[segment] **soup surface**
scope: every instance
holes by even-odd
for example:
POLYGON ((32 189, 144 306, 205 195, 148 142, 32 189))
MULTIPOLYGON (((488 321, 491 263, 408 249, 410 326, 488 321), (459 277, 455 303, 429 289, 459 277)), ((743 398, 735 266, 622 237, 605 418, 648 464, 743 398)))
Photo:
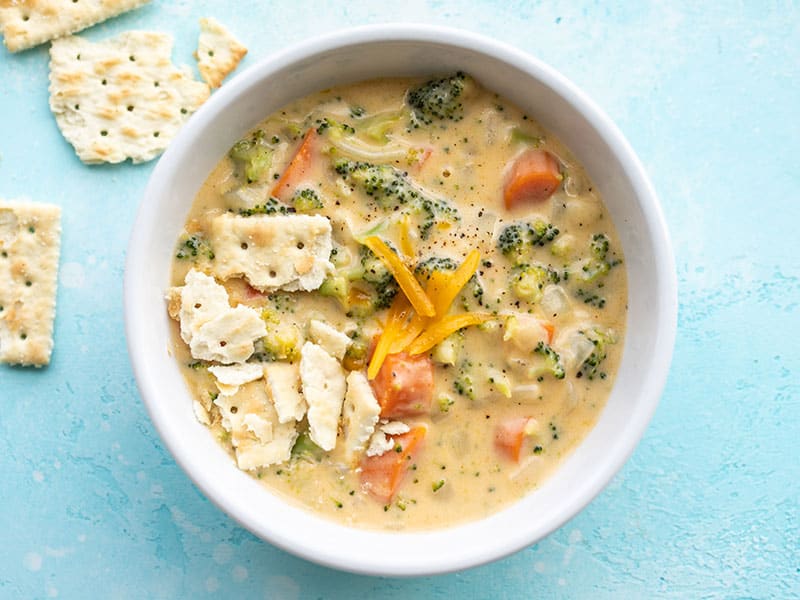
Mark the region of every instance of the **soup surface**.
POLYGON ((382 79, 325 90, 293 102, 264 120, 220 161, 197 195, 176 250, 167 304, 175 323, 174 350, 195 400, 195 412, 239 465, 271 489, 320 514, 354 526, 385 529, 437 528, 482 517, 534 490, 593 427, 607 399, 620 358, 626 313, 626 277, 616 231, 596 189, 569 151, 531 117, 460 73, 434 80, 382 79))

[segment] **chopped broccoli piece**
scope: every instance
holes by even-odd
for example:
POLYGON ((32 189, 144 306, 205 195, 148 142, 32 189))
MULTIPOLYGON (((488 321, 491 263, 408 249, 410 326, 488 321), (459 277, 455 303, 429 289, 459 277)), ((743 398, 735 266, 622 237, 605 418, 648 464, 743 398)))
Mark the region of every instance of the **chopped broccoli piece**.
POLYGON ((229 155, 244 172, 247 183, 254 183, 264 179, 272 165, 274 150, 266 143, 266 133, 262 130, 258 130, 250 136, 237 141, 229 151, 229 155))
POLYGON ((606 378, 606 372, 599 370, 603 362, 607 356, 607 346, 616 342, 614 336, 609 332, 603 332, 596 328, 589 331, 582 331, 580 332, 590 340, 594 346, 594 350, 584 361, 580 366, 576 374, 577 378, 584 377, 592 381, 595 377, 606 378))
POLYGON ((340 123, 332 119, 326 117, 317 121, 318 125, 316 130, 318 134, 328 133, 336 136, 340 136, 344 134, 355 134, 355 128, 346 123, 340 123))
POLYGON ((318 291, 322 296, 335 298, 339 300, 344 304, 346 301, 349 293, 350 283, 346 277, 340 274, 334 274, 323 281, 318 291))
POLYGON ((355 105, 350 108, 350 116, 353 118, 360 118, 366 114, 366 110, 363 106, 355 105))
POLYGON ((399 291, 399 287, 394 277, 384 264, 370 249, 365 246, 361 246, 360 251, 362 274, 362 279, 373 286, 376 295, 373 304, 375 311, 390 306, 394 298, 399 291))
POLYGON ((466 91, 473 86, 473 80, 462 72, 458 72, 453 75, 438 79, 428 81, 408 91, 406 98, 406 102, 412 110, 413 116, 413 125, 417 128, 420 124, 429 125, 439 121, 460 121, 463 117, 463 105, 462 101, 466 91))
POLYGON ((201 235, 196 234, 187 237, 179 242, 176 254, 176 258, 180 259, 195 258, 199 256, 211 260, 215 259, 215 255, 209 241, 201 235))
MULTIPOLYGON (((559 354, 553 350, 551 346, 540 341, 533 352, 545 358, 545 370, 553 375, 557 379, 563 379, 565 376, 565 370, 561 361, 559 354)), ((539 380, 541 380, 543 376, 539 375, 539 380)))
POLYGON ((473 365, 470 360, 465 360, 460 364, 458 374, 454 380, 453 383, 454 390, 460 395, 464 396, 472 400, 476 400, 476 394, 471 372, 473 365))
POLYGON ((363 368, 367 365, 368 347, 366 341, 356 338, 355 338, 346 351, 342 364, 347 370, 358 370, 363 368))
POLYGON ((593 282, 604 277, 614 267, 621 264, 621 260, 610 254, 610 242, 607 236, 602 233, 594 234, 590 242, 590 258, 581 262, 578 275, 579 279, 585 282, 593 282))
POLYGON ((543 137, 523 131, 520 127, 516 127, 512 129, 511 136, 511 142, 532 146, 535 148, 539 147, 543 141, 543 137))
POLYGON ((560 277, 556 271, 549 267, 538 265, 521 264, 515 267, 511 273, 511 287, 517 297, 531 303, 538 303, 542 299, 544 287, 549 283, 559 283, 560 277))
POLYGON ((280 313, 285 311, 280 309, 276 310, 265 308, 260 315, 267 325, 267 335, 256 342, 255 351, 252 357, 258 362, 270 362, 283 360, 294 361, 298 356, 301 339, 297 327, 291 324, 285 323, 280 313))
POLYGON ((513 223, 505 227, 498 237, 497 246, 501 253, 505 256, 514 264, 518 265, 531 260, 534 247, 541 247, 554 240, 559 233, 558 229, 552 225, 541 220, 537 220, 531 223, 513 223))
POLYGON ((408 174, 389 165, 378 165, 366 162, 341 159, 334 162, 335 171, 352 185, 360 187, 378 206, 387 211, 395 211, 401 208, 408 214, 418 214, 423 219, 419 226, 419 232, 422 239, 428 238, 434 225, 449 225, 461 220, 457 210, 446 200, 431 197, 429 193, 418 186, 408 178, 408 174))
POLYGON ((237 210, 240 216, 248 217, 261 214, 270 215, 279 214, 283 215, 295 213, 295 208, 283 204, 274 198, 268 198, 266 202, 262 205, 256 205, 251 208, 241 209, 237 210))
POLYGON ((297 212, 309 212, 315 210, 323 209, 323 203, 318 194, 312 189, 306 188, 298 191, 292 198, 292 204, 297 212))
POLYGON ((455 400, 448 394, 441 394, 438 398, 438 405, 440 412, 445 413, 449 412, 451 406, 455 405, 455 400))
POLYGON ((299 434, 295 443, 291 451, 292 460, 304 460, 308 462, 320 462, 325 454, 324 450, 312 441, 309 434, 306 432, 299 434))

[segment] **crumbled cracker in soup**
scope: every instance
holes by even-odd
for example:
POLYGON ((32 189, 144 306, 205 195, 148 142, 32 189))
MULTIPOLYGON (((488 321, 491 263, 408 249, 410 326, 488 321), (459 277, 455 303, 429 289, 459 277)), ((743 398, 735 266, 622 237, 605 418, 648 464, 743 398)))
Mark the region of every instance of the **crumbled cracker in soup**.
POLYGON ((593 427, 606 402, 621 357, 627 294, 625 266, 617 233, 597 189, 569 151, 532 118, 463 73, 432 79, 381 79, 325 90, 294 102, 266 118, 223 157, 198 194, 176 247, 169 298, 176 354, 195 399, 195 411, 240 465, 273 491, 319 514, 356 527, 399 530, 430 529, 484 517, 536 489, 593 427), (206 331, 201 344, 184 342, 187 331, 206 331))

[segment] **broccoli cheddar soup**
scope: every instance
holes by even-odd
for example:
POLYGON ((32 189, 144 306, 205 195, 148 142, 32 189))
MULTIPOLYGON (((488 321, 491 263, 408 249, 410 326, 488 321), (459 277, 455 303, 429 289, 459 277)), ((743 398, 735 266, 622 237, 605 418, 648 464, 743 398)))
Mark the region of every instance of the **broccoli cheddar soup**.
POLYGON ((625 268, 617 234, 598 192, 572 154, 531 117, 463 73, 435 79, 381 79, 324 90, 282 107, 235 144, 210 174, 197 195, 176 248, 167 308, 175 323, 174 350, 194 399, 194 411, 238 465, 277 494, 329 518, 358 527, 388 529, 436 528, 483 517, 535 490, 593 427, 606 402, 621 355, 627 296, 625 268))

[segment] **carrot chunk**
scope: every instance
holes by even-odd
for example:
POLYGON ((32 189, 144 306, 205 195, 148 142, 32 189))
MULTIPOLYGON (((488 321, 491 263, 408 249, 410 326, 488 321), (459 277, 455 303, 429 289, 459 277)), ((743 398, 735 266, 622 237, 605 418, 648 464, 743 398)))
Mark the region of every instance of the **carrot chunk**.
POLYGON ((558 162, 553 155, 546 151, 538 149, 532 149, 520 155, 513 164, 506 180, 504 188, 504 200, 506 208, 510 209, 519 204, 540 202, 549 199, 561 183, 562 179, 558 162))
POLYGON ((318 153, 318 145, 319 135, 315 129, 311 127, 305 135, 301 144, 287 167, 271 191, 271 196, 283 201, 290 200, 297 187, 309 174, 318 153))
POLYGON ((529 425, 533 421, 534 425, 536 421, 529 417, 519 417, 507 419, 503 421, 496 427, 495 434, 495 447, 500 454, 515 462, 519 461, 520 456, 525 439, 528 434, 529 425))
POLYGON ((429 413, 433 394, 433 363, 427 355, 418 355, 412 356, 404 352, 387 355, 376 377, 371 381, 372 389, 381 408, 380 416, 387 419, 400 418, 429 413))
POLYGON ((394 448, 379 456, 366 457, 362 458, 360 479, 363 486, 374 498, 384 503, 389 503, 399 489, 407 472, 411 467, 426 433, 426 428, 422 426, 412 428, 404 434, 393 436, 394 448))

